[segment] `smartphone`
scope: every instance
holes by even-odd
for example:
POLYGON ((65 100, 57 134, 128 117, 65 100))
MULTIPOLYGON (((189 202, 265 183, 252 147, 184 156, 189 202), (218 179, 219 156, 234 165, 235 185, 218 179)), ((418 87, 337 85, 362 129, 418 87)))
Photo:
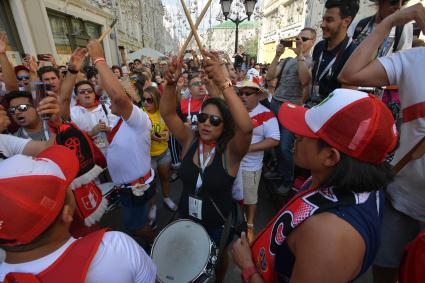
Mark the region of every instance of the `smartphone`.
MULTIPOLYGON (((41 100, 48 96, 47 91, 51 90, 51 86, 42 82, 31 82, 30 85, 33 102, 34 107, 37 108, 38 107, 41 100)), ((41 119, 46 120, 50 118, 50 115, 46 114, 44 114, 40 116, 41 119)))
POLYGON ((281 43, 284 47, 289 48, 293 47, 294 43, 294 41, 290 40, 280 40, 280 45, 281 43))
POLYGON ((40 61, 48 61, 49 57, 50 59, 50 54, 37 54, 37 60, 40 61))

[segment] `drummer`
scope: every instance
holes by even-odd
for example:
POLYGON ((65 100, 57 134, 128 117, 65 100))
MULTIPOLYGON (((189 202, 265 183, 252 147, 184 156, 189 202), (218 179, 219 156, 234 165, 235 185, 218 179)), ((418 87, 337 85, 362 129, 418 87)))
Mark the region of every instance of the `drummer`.
POLYGON ((126 95, 120 83, 106 63, 101 45, 98 41, 91 41, 87 46, 90 56, 100 75, 102 82, 108 82, 103 85, 111 100, 111 112, 121 118, 108 137, 109 145, 107 156, 107 162, 110 174, 113 182, 121 187, 120 194, 120 198, 123 208, 124 226, 135 236, 143 237, 150 244, 154 239, 154 233, 148 222, 148 205, 147 201, 154 195, 155 191, 154 182, 154 173, 151 168, 150 145, 151 141, 150 137, 151 125, 148 115, 131 102, 130 98, 126 95))
MULTIPOLYGON (((166 74, 167 84, 160 102, 160 112, 168 128, 182 146, 182 162, 179 173, 183 184, 183 190, 179 206, 180 217, 191 219, 202 224, 206 229, 209 235, 216 245, 220 247, 220 240, 223 230, 223 226, 233 207, 232 192, 232 187, 242 159, 249 149, 252 133, 252 127, 248 112, 235 92, 226 69, 222 68, 218 54, 203 51, 204 57, 209 57, 205 60, 204 67, 206 72, 223 94, 224 100, 220 98, 208 98, 202 104, 201 111, 198 115, 198 130, 194 133, 189 126, 185 125, 176 113, 176 83, 182 68, 182 61, 174 61, 166 74)), ((227 268, 227 253, 224 249, 221 265, 217 270, 217 282, 221 282, 227 268)))
POLYGON ((397 134, 394 120, 388 108, 376 97, 359 91, 344 89, 336 89, 324 102, 309 110, 289 103, 283 104, 279 112, 279 120, 282 125, 296 135, 294 158, 296 164, 311 171, 312 177, 305 183, 301 192, 282 209, 250 247, 244 234, 233 245, 233 258, 242 271, 245 282, 350 282, 368 270, 374 259, 379 247, 383 205, 383 189, 392 179, 392 174, 384 159, 397 143, 397 134))

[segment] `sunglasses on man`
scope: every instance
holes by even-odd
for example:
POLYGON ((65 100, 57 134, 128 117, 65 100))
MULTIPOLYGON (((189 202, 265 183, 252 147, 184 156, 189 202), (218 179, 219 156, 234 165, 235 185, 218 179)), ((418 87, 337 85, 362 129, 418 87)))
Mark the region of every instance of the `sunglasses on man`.
POLYGON ((246 96, 248 97, 258 93, 258 91, 245 91, 241 90, 237 93, 239 95, 237 96, 243 97, 241 96, 246 96))
POLYGON ((197 115, 198 123, 204 124, 208 119, 210 123, 210 124, 215 127, 219 126, 223 121, 222 118, 216 115, 210 115, 206 113, 200 113, 197 115))
POLYGON ((305 37, 300 37, 303 42, 305 42, 311 40, 311 38, 305 37))
POLYGON ((30 78, 30 76, 16 76, 16 79, 19 81, 25 80, 29 80, 30 78))
POLYGON ((21 112, 25 112, 31 107, 33 106, 30 104, 20 104, 12 107, 10 107, 8 108, 8 112, 10 115, 14 115, 16 112, 17 111, 21 112))

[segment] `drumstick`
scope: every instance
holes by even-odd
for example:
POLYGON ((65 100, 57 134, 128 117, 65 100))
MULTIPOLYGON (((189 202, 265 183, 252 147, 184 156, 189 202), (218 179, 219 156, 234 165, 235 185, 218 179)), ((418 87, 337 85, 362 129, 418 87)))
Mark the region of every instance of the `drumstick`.
MULTIPOLYGON (((203 9, 200 14, 196 21, 195 26, 196 30, 198 28, 205 15, 209 8, 212 1, 213 0, 208 0, 208 1, 203 9)), ((178 58, 182 57, 188 45, 189 45, 193 35, 193 32, 191 31, 188 36, 186 40, 180 50, 178 58)))
POLYGON ((190 13, 187 8, 185 3, 184 0, 180 0, 181 3, 185 13, 187 19, 198 46, 201 51, 203 48, 202 44, 196 29, 191 18, 190 13))
POLYGON ((99 43, 100 42, 112 31, 112 29, 116 23, 118 19, 116 17, 105 31, 104 29, 104 31, 98 39, 99 43))
POLYGON ((424 137, 403 157, 392 169, 393 173, 396 174, 402 170, 411 160, 419 159, 421 157, 425 154, 425 137, 424 137))

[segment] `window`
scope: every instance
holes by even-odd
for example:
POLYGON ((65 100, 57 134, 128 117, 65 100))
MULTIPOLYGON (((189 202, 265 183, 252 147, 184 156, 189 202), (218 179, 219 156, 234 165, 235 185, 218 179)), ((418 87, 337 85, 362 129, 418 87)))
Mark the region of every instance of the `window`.
POLYGON ((9 3, 7 0, 5 1, 0 1, 0 31, 4 31, 7 33, 8 37, 9 45, 9 49, 11 49, 11 51, 23 52, 23 50, 16 27, 14 19, 10 9, 9 3))
POLYGON ((66 17, 61 15, 48 13, 49 17, 50 24, 56 48, 57 53, 60 54, 71 54, 72 50, 70 41, 69 36, 70 32, 69 31, 69 26, 68 26, 66 17))

